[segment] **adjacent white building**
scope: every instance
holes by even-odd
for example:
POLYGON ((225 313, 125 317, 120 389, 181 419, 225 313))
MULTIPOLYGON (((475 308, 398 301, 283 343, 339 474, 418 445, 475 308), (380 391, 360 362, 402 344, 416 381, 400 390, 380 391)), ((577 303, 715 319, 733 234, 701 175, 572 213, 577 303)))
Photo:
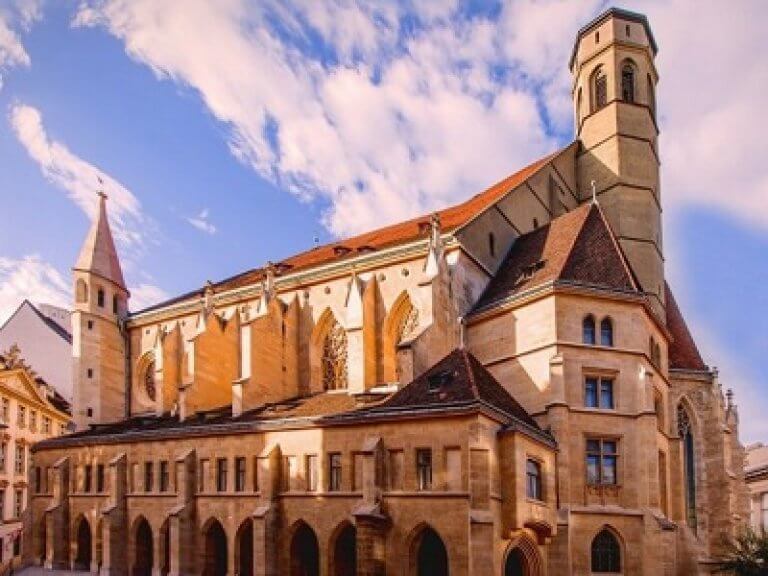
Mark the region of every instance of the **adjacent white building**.
POLYGON ((65 399, 71 404, 73 395, 72 380, 72 343, 70 314, 68 310, 45 304, 37 306, 25 299, 17 309, 0 328, 0 352, 9 350, 13 345, 17 345, 27 364, 65 399))

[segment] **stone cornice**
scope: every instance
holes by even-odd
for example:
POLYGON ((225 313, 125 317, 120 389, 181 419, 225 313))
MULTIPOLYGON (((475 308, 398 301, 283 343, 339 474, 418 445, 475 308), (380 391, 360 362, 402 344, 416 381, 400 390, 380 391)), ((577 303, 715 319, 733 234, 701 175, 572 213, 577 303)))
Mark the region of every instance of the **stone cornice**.
MULTIPOLYGON (((391 264, 426 256, 428 249, 428 237, 419 240, 372 252, 358 255, 347 259, 293 272, 287 272, 275 278, 274 287, 277 293, 298 289, 305 286, 349 275, 353 269, 359 274, 391 264)), ((182 316, 199 312, 202 299, 194 296, 187 299, 158 309, 145 312, 138 312, 130 316, 127 323, 129 329, 174 319, 182 316)), ((217 293, 213 297, 213 305, 217 307, 226 306, 262 296, 262 287, 260 283, 253 284, 217 293)), ((446 233, 442 235, 444 250, 450 250, 461 246, 453 233, 446 233)))

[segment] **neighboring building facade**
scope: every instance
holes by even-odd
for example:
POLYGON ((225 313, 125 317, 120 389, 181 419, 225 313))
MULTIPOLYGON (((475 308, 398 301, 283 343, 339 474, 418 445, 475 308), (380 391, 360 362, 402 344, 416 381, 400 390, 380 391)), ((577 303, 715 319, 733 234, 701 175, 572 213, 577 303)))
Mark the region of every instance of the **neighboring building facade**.
POLYGON ((706 573, 725 536, 747 521, 747 502, 736 406, 703 361, 664 278, 654 90, 656 46, 644 16, 611 9, 580 31, 571 61, 578 140, 456 206, 269 264, 137 313, 126 314, 129 297, 109 229, 104 199, 74 271, 75 434, 36 446, 33 465, 49 480, 34 500, 27 526, 27 560, 53 567, 77 567, 108 574, 410 574, 610 574, 682 575, 706 573))
POLYGON ((36 372, 68 402, 72 403, 73 398, 72 340, 70 311, 47 304, 35 305, 25 299, 0 328, 0 350, 7 350, 14 346, 18 346, 27 363, 35 368, 36 372))
POLYGON ((768 446, 758 443, 747 447, 745 477, 750 498, 751 524, 754 530, 768 533, 768 446))
POLYGON ((5 352, 0 352, 0 565, 3 569, 10 563, 20 561, 22 540, 22 518, 28 502, 30 488, 29 482, 40 482, 39 478, 29 476, 30 449, 36 442, 65 434, 71 417, 66 412, 68 405, 57 393, 33 372, 22 358, 19 347, 12 347, 5 352))

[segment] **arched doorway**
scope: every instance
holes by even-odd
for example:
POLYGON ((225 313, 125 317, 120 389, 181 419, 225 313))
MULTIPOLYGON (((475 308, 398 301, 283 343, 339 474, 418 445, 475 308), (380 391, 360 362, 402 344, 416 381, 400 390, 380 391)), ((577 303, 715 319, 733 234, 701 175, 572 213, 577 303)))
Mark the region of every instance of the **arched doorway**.
POLYGON ((203 576, 227 576, 227 541, 226 534, 221 524, 216 520, 212 520, 205 531, 204 564, 203 576))
POLYGON ((166 576, 170 571, 170 529, 169 522, 167 519, 161 527, 159 535, 160 541, 160 556, 158 559, 161 571, 161 576, 166 576))
POLYGON ((237 539, 236 560, 238 568, 238 576, 252 576, 254 567, 253 548, 253 523, 251 519, 247 519, 241 525, 237 533, 237 539))
POLYGON ((46 515, 43 515, 42 519, 40 520, 36 534, 36 559, 40 566, 44 566, 46 559, 47 535, 47 524, 46 515))
POLYGON ((134 548, 133 571, 133 576, 152 576, 153 560, 153 537, 151 528, 147 520, 142 517, 137 521, 134 531, 134 548))
POLYGON ((76 552, 73 569, 77 570, 90 570, 92 555, 92 536, 90 526, 86 519, 82 517, 79 522, 76 532, 76 552))
POLYGON ((290 548, 290 571, 291 576, 319 576, 319 545, 314 531, 306 523, 301 522, 294 532, 290 548))
POLYGON ((427 526, 422 529, 414 540, 411 549, 411 559, 412 573, 416 576, 448 576, 449 572, 447 551, 443 542, 439 535, 431 527, 427 526))
POLYGON ((529 576, 530 573, 527 561, 524 555, 520 549, 516 547, 509 552, 505 563, 504 576, 529 576))
POLYGON ((356 527, 347 522, 337 534, 333 548, 333 555, 332 560, 333 564, 331 572, 332 576, 354 576, 357 572, 356 527))

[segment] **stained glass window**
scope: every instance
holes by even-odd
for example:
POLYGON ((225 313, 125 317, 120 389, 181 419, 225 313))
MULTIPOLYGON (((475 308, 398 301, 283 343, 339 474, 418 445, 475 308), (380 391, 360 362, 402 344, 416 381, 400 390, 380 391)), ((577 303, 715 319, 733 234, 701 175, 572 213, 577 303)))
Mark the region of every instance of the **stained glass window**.
POLYGON ((151 360, 147 365, 145 369, 144 376, 144 388, 146 393, 150 400, 155 401, 156 397, 155 367, 155 361, 151 360))
POLYGON ((403 314, 399 321, 397 335, 398 333, 398 343, 412 335, 419 326, 419 314, 417 309, 411 305, 406 314, 403 314))
POLYGON ((346 389, 348 381, 347 374, 347 338, 345 330, 335 320, 327 333, 323 342, 322 357, 323 382, 325 390, 346 389))

